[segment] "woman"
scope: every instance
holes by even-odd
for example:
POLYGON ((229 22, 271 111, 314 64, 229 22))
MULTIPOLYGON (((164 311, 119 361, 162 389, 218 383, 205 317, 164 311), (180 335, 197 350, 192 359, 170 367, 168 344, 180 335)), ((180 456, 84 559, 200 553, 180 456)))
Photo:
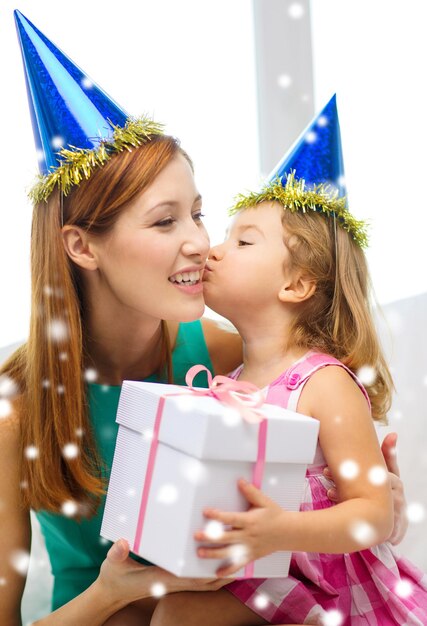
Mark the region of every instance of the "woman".
MULTIPOLYGON (((103 500, 116 436, 115 413, 122 379, 171 380, 182 385, 187 368, 201 362, 216 373, 227 373, 241 361, 240 337, 208 320, 192 322, 202 316, 204 305, 200 279, 210 244, 201 219, 201 198, 194 181, 191 162, 176 140, 163 134, 150 120, 128 121, 127 116, 92 86, 97 106, 102 96, 106 127, 115 131, 93 149, 69 136, 70 110, 59 116, 57 93, 49 105, 34 100, 33 107, 49 114, 49 133, 65 137, 67 144, 78 146, 70 157, 69 150, 60 152, 61 161, 45 149, 45 175, 33 194, 35 201, 32 232, 32 310, 28 342, 5 363, 1 373, 9 378, 11 414, 0 422, 0 472, 2 580, 6 583, 0 591, 0 615, 4 624, 20 624, 20 602, 26 579, 12 566, 21 551, 30 551, 30 507, 36 510, 46 541, 55 580, 52 612, 38 624, 148 624, 155 602, 153 584, 161 582, 168 591, 217 589, 228 581, 180 580, 155 567, 145 568, 128 557, 128 547, 119 541, 109 550, 99 537, 103 500), (50 122, 55 119, 65 127, 50 131, 50 122)), ((38 44, 38 31, 18 13, 17 18, 33 36, 32 55, 38 44)), ((52 83, 36 93, 37 97, 52 96, 52 83)), ((77 81, 74 67, 68 80, 77 81)), ((83 104, 73 108, 80 116, 83 104)))

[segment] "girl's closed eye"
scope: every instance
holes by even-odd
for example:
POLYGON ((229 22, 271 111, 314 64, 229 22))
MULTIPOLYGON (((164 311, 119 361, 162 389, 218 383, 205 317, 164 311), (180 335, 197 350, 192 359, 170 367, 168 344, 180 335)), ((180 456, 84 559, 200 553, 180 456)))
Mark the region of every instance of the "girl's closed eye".
POLYGON ((245 240, 239 239, 238 242, 238 246, 240 247, 253 245, 253 243, 245 240))

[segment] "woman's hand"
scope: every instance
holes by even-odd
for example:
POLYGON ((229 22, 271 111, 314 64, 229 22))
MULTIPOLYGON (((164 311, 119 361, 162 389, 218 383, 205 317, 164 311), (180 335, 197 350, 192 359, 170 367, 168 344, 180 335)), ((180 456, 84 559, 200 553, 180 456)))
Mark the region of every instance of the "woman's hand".
MULTIPOLYGON (((392 533, 387 541, 395 545, 401 542, 406 533, 408 525, 408 520, 406 514, 406 502, 403 483, 400 478, 400 470, 397 462, 396 451, 397 433, 388 433, 384 439, 381 448, 389 474, 390 483, 392 491, 394 512, 394 524, 392 533)), ((334 502, 339 502, 337 490, 333 487, 328 490, 327 494, 330 500, 334 502)), ((327 466, 324 470, 324 474, 328 479, 333 480, 330 470, 327 466)))
POLYGON ((284 525, 287 512, 253 485, 242 479, 238 481, 238 488, 252 506, 247 512, 225 512, 214 509, 205 509, 204 514, 207 519, 218 522, 217 528, 213 527, 214 533, 208 528, 203 531, 196 532, 194 538, 198 541, 206 542, 210 544, 219 544, 215 547, 198 547, 198 557, 205 558, 224 559, 228 562, 215 573, 220 577, 230 576, 250 562, 278 550, 283 549, 278 543, 278 539, 284 532, 284 525), (222 530, 222 526, 231 526, 231 530, 222 530))
POLYGON ((223 580, 216 579, 183 578, 177 577, 163 569, 155 566, 145 566, 138 563, 129 557, 129 546, 125 539, 119 539, 111 547, 100 569, 100 573, 97 582, 103 593, 122 606, 126 605, 139 599, 181 591, 214 591, 229 583, 231 579, 223 580))

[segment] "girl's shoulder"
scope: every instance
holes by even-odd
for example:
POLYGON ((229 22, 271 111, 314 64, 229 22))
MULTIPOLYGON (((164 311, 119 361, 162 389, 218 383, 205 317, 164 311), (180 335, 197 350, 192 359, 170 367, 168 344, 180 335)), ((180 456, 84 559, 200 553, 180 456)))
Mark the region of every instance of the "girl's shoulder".
POLYGON ((242 341, 238 333, 232 324, 225 320, 215 320, 210 318, 204 317, 201 321, 206 344, 213 364, 215 374, 226 374, 235 369, 242 361, 242 341))

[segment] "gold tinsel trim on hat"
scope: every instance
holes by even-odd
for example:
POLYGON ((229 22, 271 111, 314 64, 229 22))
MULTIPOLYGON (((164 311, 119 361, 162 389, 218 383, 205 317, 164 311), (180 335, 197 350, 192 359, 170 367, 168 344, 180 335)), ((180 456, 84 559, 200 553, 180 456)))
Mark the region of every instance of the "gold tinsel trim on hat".
POLYGON ((361 220, 357 220, 348 210, 346 196, 338 197, 338 190, 331 185, 321 184, 307 188, 304 179, 296 179, 294 169, 289 174, 285 174, 287 184, 283 185, 280 176, 264 186, 259 192, 250 192, 246 194, 239 194, 235 199, 235 204, 229 209, 229 215, 233 215, 242 210, 252 207, 265 201, 278 201, 284 208, 294 212, 306 212, 310 210, 323 213, 328 216, 335 216, 339 225, 351 235, 354 240, 362 249, 368 246, 367 223, 361 220))
POLYGON ((137 147, 149 141, 153 135, 163 135, 163 126, 144 116, 139 118, 128 118, 124 127, 118 126, 109 121, 113 130, 113 135, 111 139, 101 140, 98 147, 91 149, 77 148, 71 145, 67 148, 59 149, 58 154, 61 159, 60 164, 47 175, 40 175, 36 183, 30 191, 29 196, 33 202, 38 203, 42 201, 46 201, 57 185, 64 195, 68 194, 72 186, 77 185, 84 179, 88 179, 96 167, 104 165, 113 154, 137 147))

